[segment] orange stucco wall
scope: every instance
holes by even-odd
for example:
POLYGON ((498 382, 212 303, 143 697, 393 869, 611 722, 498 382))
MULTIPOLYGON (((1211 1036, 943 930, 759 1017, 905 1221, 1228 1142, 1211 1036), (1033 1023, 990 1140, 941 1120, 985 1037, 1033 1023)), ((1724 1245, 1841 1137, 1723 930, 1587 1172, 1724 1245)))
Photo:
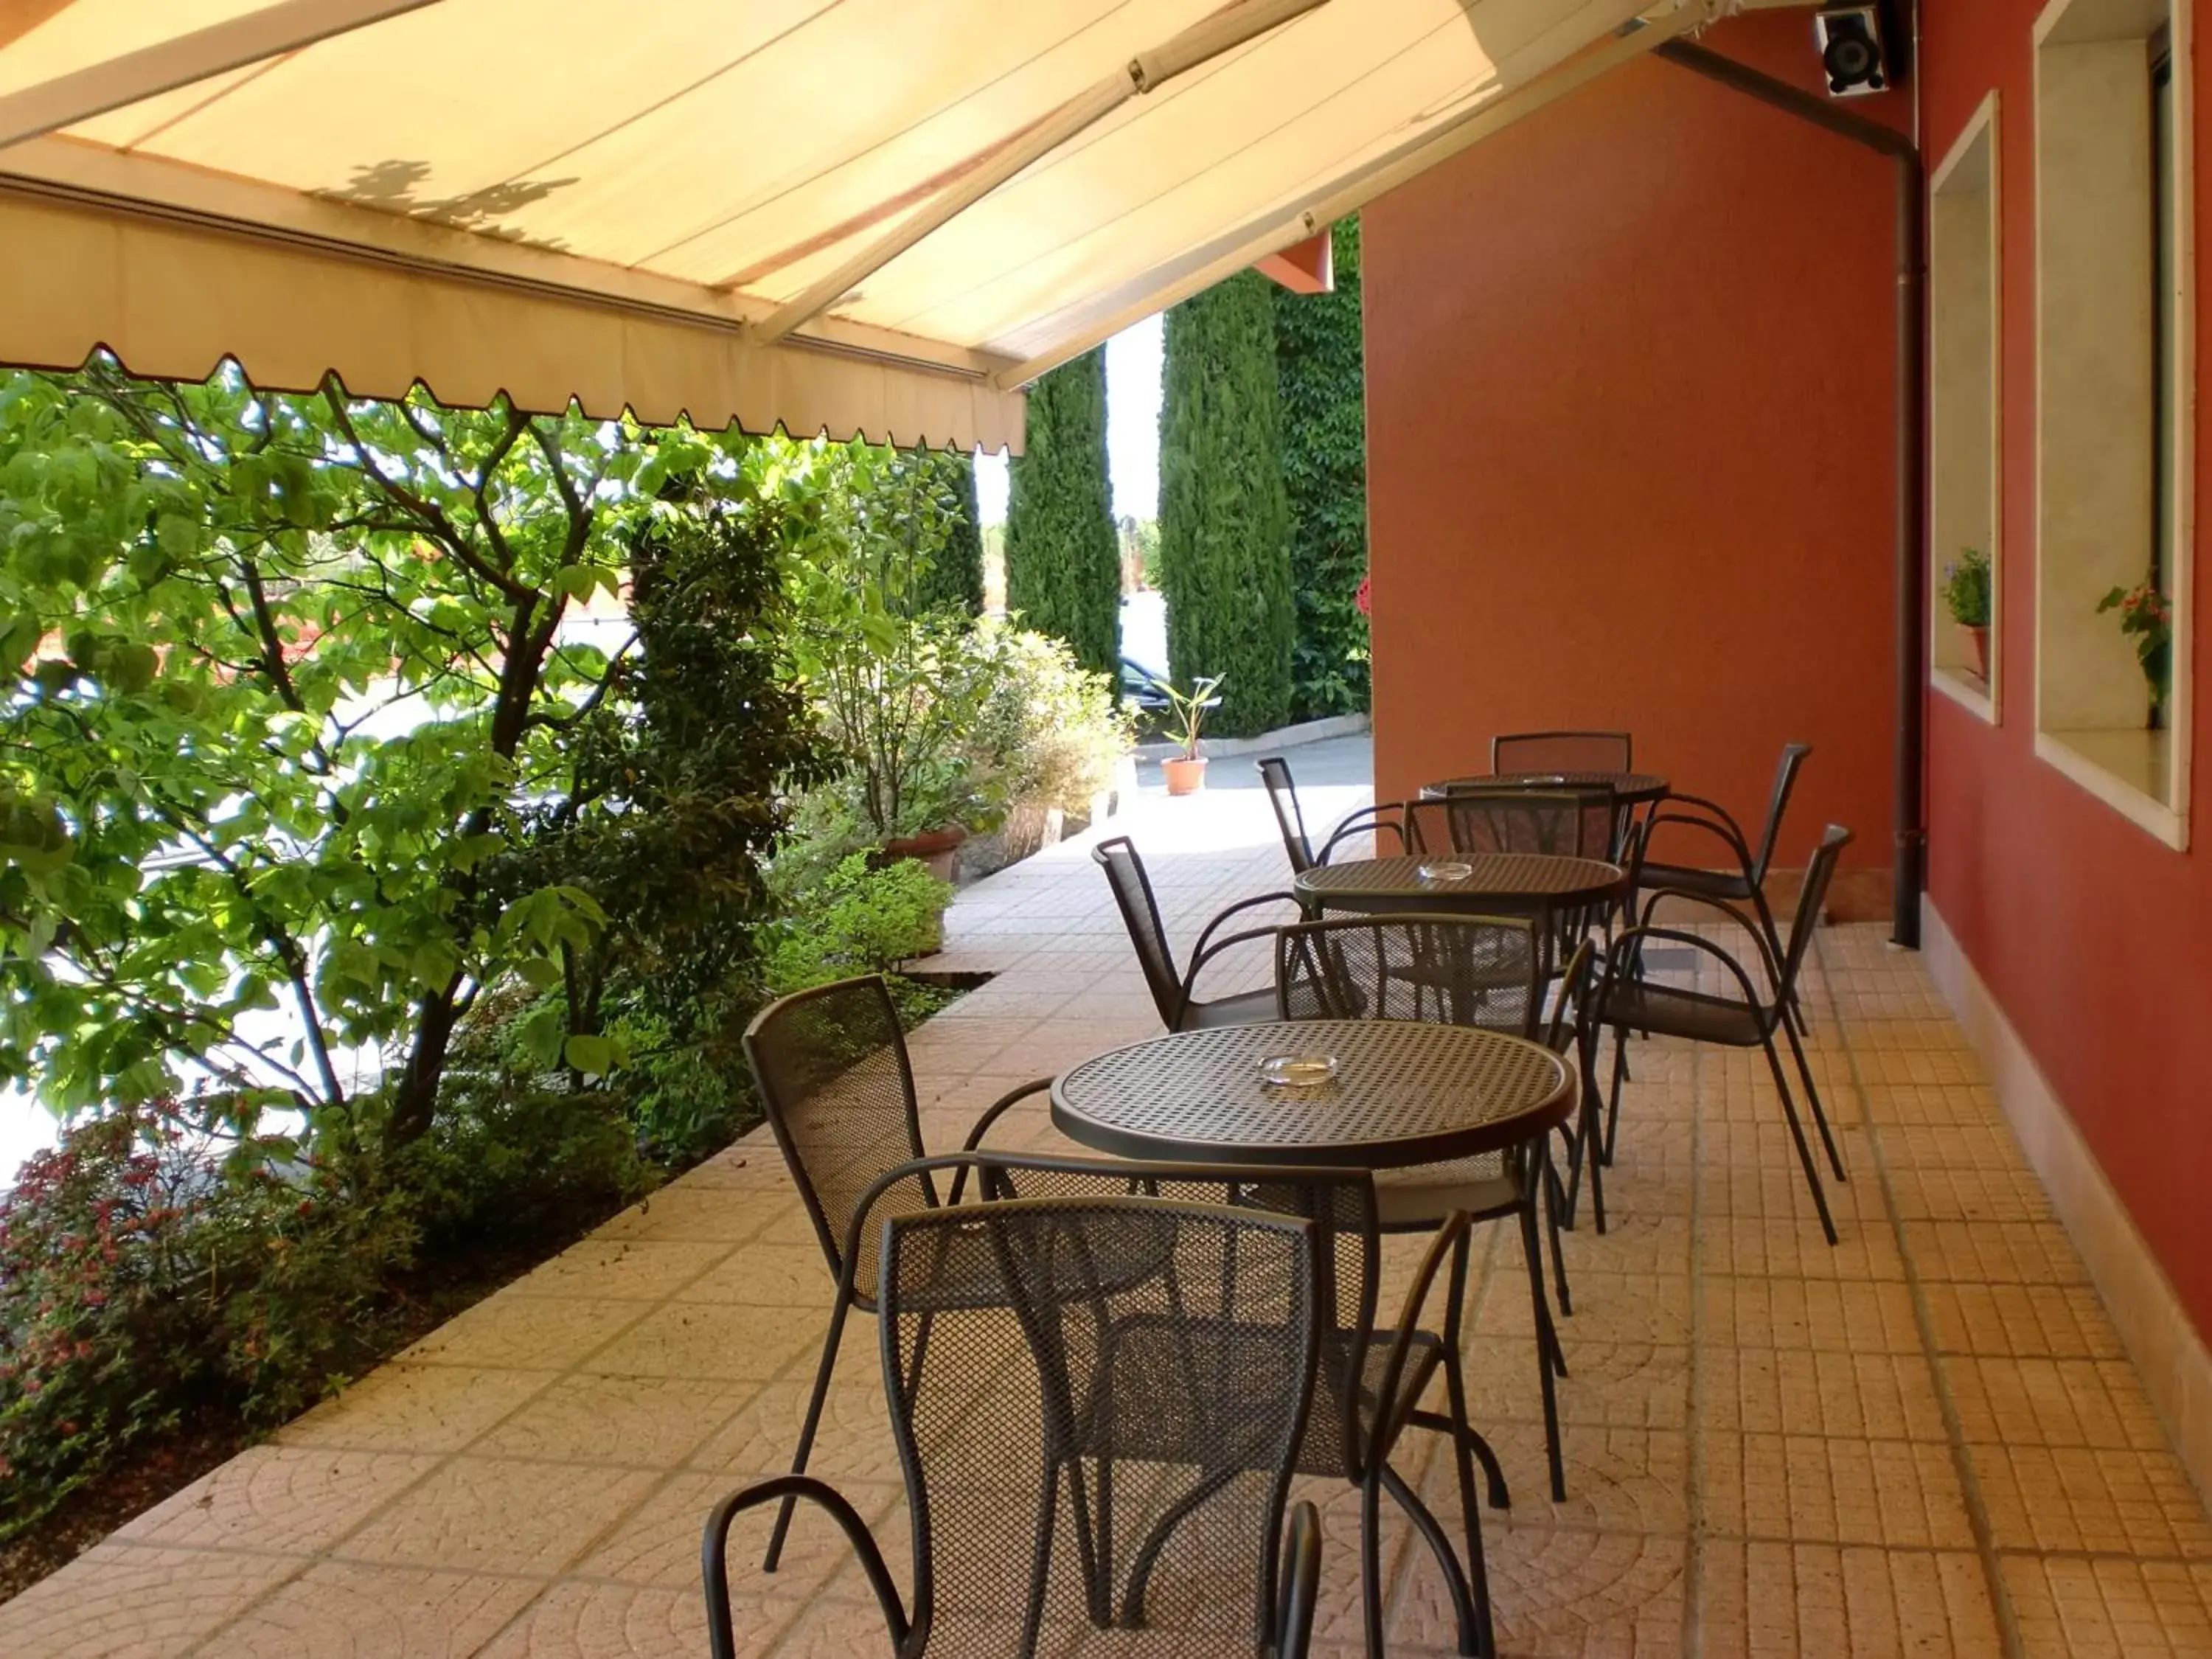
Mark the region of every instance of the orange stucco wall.
MULTIPOLYGON (((2203 851, 2208 827, 2197 817, 2194 850, 2179 853, 2140 830, 2033 756, 2030 669, 2034 652, 2036 475, 2032 31, 2039 0, 1940 0, 1925 17, 1923 88, 1925 149, 1932 160, 1943 156, 1989 91, 1999 94, 2001 473, 2003 724, 1991 728, 1941 696, 1929 699, 1929 896, 2079 1127, 2201 1333, 2212 1338, 2212 875, 2203 851)), ((2212 385, 2212 324, 2198 305, 2195 637, 2212 630, 2203 482, 2212 475, 2212 425, 2203 419, 2205 389, 2212 385)), ((2212 656, 2197 646, 2193 775, 2202 780, 2212 768, 2212 656)), ((2193 149, 2198 226, 2212 213, 2212 143, 2200 113, 2193 149)), ((2211 68, 2201 49, 2193 66, 2200 104, 2211 68)), ((2212 5, 2195 8, 2195 39, 2212 24, 2212 5)))
MULTIPOLYGON (((1376 782, 1384 799, 1437 776, 1485 769, 1493 732, 1583 726, 1632 730, 1639 758, 1757 824, 1784 742, 1814 744, 1782 848, 1783 863, 1801 865, 1827 820, 1853 826, 1862 866, 1891 862, 1893 179, 1884 159, 1671 64, 1653 61, 1607 76, 1368 208, 1364 216, 1376 782)), ((1805 15, 1757 15, 1713 30, 1706 43, 1808 86, 1818 71, 1805 15)), ((1854 104, 1859 112, 1909 118, 1902 93, 1854 104)))

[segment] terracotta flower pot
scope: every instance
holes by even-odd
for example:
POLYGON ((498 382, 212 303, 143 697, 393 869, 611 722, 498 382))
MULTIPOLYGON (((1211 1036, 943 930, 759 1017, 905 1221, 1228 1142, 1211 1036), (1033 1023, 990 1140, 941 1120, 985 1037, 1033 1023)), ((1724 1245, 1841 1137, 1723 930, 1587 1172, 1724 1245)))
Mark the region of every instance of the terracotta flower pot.
POLYGON ((951 880, 957 848, 966 841, 968 832, 964 827, 954 825, 915 836, 888 838, 882 844, 878 859, 882 865, 910 857, 924 863, 933 875, 945 881, 951 880))
POLYGON ((1976 676, 1987 682, 1990 677, 1989 639, 1990 630, 1987 626, 1961 624, 1956 624, 1966 642, 1968 652, 1968 664, 1976 676))
POLYGON ((1163 760, 1162 764, 1168 794, 1171 797, 1188 796, 1203 789, 1207 759, 1201 757, 1174 757, 1163 760))

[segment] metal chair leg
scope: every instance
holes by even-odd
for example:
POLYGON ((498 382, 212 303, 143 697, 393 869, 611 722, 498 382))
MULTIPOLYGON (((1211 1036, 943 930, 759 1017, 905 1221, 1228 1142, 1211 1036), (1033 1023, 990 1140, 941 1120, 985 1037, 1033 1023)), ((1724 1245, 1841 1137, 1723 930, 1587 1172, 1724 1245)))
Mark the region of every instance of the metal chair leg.
POLYGON ((1780 1097, 1807 1182, 1813 1196, 1827 1243, 1833 1247, 1838 1241, 1819 1172, 1805 1135, 1802 1121, 1771 1036, 1762 1038, 1762 1045, 1780 1097))
MULTIPOLYGON (((831 1322, 826 1333, 815 1382, 790 1471, 794 1475, 805 1474, 819 1425, 841 1342, 842 1328, 851 1304, 841 1297, 834 1306, 831 1322)), ((763 1572, 776 1572, 796 1504, 796 1497, 787 1495, 780 1503, 763 1564, 763 1572)))
MULTIPOLYGON (((1753 902, 1773 961, 1778 964, 1784 959, 1785 952, 1777 924, 1760 885, 1755 882, 1752 885, 1753 902)), ((1796 1029, 1807 1036, 1810 1034, 1809 1021, 1804 1013, 1797 990, 1794 982, 1790 988, 1787 1002, 1789 1013, 1794 1018, 1796 1029)))
POLYGON ((1534 1203, 1523 1204, 1520 1214, 1534 1310, 1546 1425, 1547 1459, 1553 1501, 1564 1502, 1565 1497, 1563 1458, 1553 1370, 1557 1339, 1545 1297, 1540 1245, 1534 1203))
POLYGON ((1613 1071, 1605 1129, 1599 1152, 1603 1163, 1610 1166, 1613 1159, 1623 1083, 1627 1076, 1626 1048, 1626 1032, 1625 1028, 1616 1027, 1613 1071))
POLYGON ((1817 1129, 1826 1152, 1836 1178, 1840 1182, 1848 1181, 1842 1160, 1809 1069, 1809 1064, 1796 1032, 1785 1020, 1783 1024, 1791 1047, 1799 1074, 1803 1082, 1817 1129))
POLYGON ((1552 1164, 1548 1137, 1543 1149, 1544 1197, 1555 1293, 1562 1316, 1572 1316, 1571 1297, 1565 1267, 1561 1238, 1560 1211, 1564 1206, 1564 1192, 1552 1164))

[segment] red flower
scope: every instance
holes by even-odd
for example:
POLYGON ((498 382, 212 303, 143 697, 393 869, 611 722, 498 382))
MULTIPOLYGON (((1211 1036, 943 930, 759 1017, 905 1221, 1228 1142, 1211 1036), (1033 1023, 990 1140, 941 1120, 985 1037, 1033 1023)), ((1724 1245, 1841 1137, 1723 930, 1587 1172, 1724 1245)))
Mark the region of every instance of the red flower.
POLYGON ((1371 575, 1364 576, 1356 591, 1355 599, 1356 607, 1363 616, 1371 617, 1371 575))

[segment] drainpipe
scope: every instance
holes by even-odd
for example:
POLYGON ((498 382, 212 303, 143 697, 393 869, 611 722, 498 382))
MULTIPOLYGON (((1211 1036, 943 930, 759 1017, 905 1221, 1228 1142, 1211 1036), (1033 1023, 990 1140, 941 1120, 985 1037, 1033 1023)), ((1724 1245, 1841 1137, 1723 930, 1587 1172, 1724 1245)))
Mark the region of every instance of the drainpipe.
POLYGON ((1924 172, 1918 148, 1909 137, 1704 47, 1677 39, 1659 45, 1656 55, 1891 158, 1895 171, 1897 286, 1895 343, 1895 745, 1893 944, 1917 950, 1920 942, 1919 902, 1925 853, 1923 812, 1924 703, 1923 654, 1926 635, 1925 471, 1926 404, 1923 327, 1926 262, 1923 220, 1924 172))

